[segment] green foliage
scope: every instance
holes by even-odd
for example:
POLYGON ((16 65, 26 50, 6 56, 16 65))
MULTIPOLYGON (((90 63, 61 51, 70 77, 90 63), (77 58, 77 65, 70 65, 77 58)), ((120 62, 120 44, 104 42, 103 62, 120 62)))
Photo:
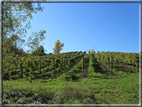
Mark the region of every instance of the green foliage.
POLYGON ((95 61, 94 63, 94 58, 92 54, 90 56, 90 61, 89 70, 88 68, 89 75, 87 76, 92 77, 94 77, 95 73, 94 75, 95 69, 94 65, 95 61))
POLYGON ((26 32, 26 29, 28 29, 32 26, 30 26, 30 21, 28 20, 32 19, 32 13, 37 13, 39 11, 43 11, 43 8, 42 8, 40 3, 36 3, 39 5, 35 6, 34 3, 17 3, 3 2, 2 5, 3 14, 2 12, 3 20, 2 19, 3 24, 3 38, 6 39, 8 35, 13 34, 11 33, 19 35, 22 37, 26 32), (22 22, 26 23, 25 26, 26 27, 23 27, 22 22))
POLYGON ((61 43, 60 40, 57 40, 55 43, 55 48, 54 46, 53 51, 55 54, 59 54, 62 49, 63 51, 64 43, 61 43))
POLYGON ((44 53, 43 51, 43 49, 44 51, 43 46, 40 46, 39 48, 39 43, 45 39, 44 33, 45 35, 46 31, 44 30, 40 30, 40 31, 38 34, 37 32, 33 33, 32 34, 29 38, 30 42, 27 43, 27 46, 30 47, 30 51, 29 49, 28 52, 34 52, 35 51, 36 53, 36 49, 39 50, 44 53))
MULTIPOLYGON (((80 75, 82 72, 82 60, 72 69, 67 73, 63 73, 60 77, 54 79, 50 79, 44 82, 48 82, 46 83, 42 83, 42 79, 47 79, 52 76, 54 71, 50 69, 53 67, 50 62, 52 58, 58 57, 60 60, 60 64, 62 65, 62 59, 60 59, 61 58, 64 58, 64 60, 72 60, 74 63, 82 58, 82 55, 76 55, 71 53, 67 53, 65 59, 64 54, 60 54, 60 58, 58 55, 45 56, 38 57, 34 57, 38 62, 41 57, 42 62, 46 62, 47 64, 48 60, 50 64, 41 70, 43 74, 40 74, 40 71, 36 69, 37 70, 33 71, 33 76, 31 77, 25 76, 29 74, 28 68, 24 68, 24 77, 28 77, 29 78, 20 80, 12 81, 7 81, 3 80, 3 99, 3 103, 6 104, 61 104, 138 104, 139 102, 139 74, 135 73, 132 73, 128 70, 121 67, 119 67, 115 65, 112 67, 114 67, 113 72, 120 74, 121 75, 116 76, 112 76, 108 78, 110 79, 103 78, 105 74, 101 73, 104 71, 98 72, 96 71, 99 69, 99 65, 96 62, 95 58, 98 58, 99 56, 95 54, 95 57, 92 54, 84 56, 84 59, 88 59, 86 61, 87 64, 89 62, 88 58, 90 58, 90 68, 89 76, 90 76, 94 77, 92 78, 77 79, 81 76, 80 75), (74 62, 73 59, 67 59, 70 58, 75 58, 74 62), (95 79, 97 78, 102 78, 100 79, 95 79), (26 88, 29 87, 31 88, 26 88)), ((8 73, 10 74, 12 79, 16 79, 21 77, 18 73, 19 68, 14 70, 8 71, 13 68, 10 68, 6 73, 6 69, 3 73, 3 77, 8 78, 8 73)), ((4 57, 4 69, 5 69, 12 64, 11 62, 17 63, 16 64, 17 67, 19 62, 19 57, 15 57, 18 59, 16 60, 12 57, 8 57, 4 57)), ((27 57, 25 58, 27 59, 21 59, 21 61, 26 62, 31 60, 32 61, 34 66, 35 66, 34 59, 27 57)), ((107 58, 111 56, 104 53, 100 55, 101 56, 107 56, 105 57, 100 59, 103 61, 107 61, 107 58)), ((56 68, 56 73, 60 72, 61 68, 56 68)), ((112 53, 114 58, 117 56, 112 53)), ((68 65, 66 62, 63 64, 68 65)), ((134 55, 132 54, 131 58, 134 55)), ((23 65, 25 67, 26 65, 27 64, 23 65)), ((120 59, 121 61, 124 59, 120 59)), ((127 59, 129 58, 128 56, 127 59)))
POLYGON ((67 81, 71 81, 69 80, 74 81, 75 81, 81 76, 76 74, 82 71, 80 70, 82 69, 76 68, 71 69, 68 73, 69 74, 65 76, 66 80, 67 81))
POLYGON ((94 95, 90 93, 91 92, 86 93, 87 90, 80 88, 76 86, 66 86, 64 87, 63 87, 62 91, 56 95, 54 104, 77 104, 75 103, 79 104, 83 104, 81 103, 86 104, 90 102, 84 100, 87 98, 89 99, 93 102, 91 103, 95 103, 94 96, 94 95))
POLYGON ((20 78, 20 76, 18 75, 13 75, 15 76, 11 76, 12 81, 13 80, 16 80, 20 78))
POLYGON ((45 47, 41 46, 39 47, 30 54, 35 55, 46 55, 45 50, 44 52, 44 48, 45 47))
POLYGON ((30 21, 32 18, 32 13, 37 13, 39 11, 43 11, 43 8, 40 3, 29 3, 31 2, 25 3, 17 3, 7 2, 3 2, 2 5, 2 20, 3 26, 2 24, 3 32, 3 43, 4 51, 3 49, 4 56, 6 53, 11 54, 9 53, 13 54, 26 55, 26 53, 22 50, 26 45, 30 47, 31 49, 29 50, 35 51, 33 50, 37 48, 35 47, 38 47, 40 42, 45 39, 44 33, 45 35, 46 31, 41 29, 39 33, 35 33, 31 34, 36 37, 29 37, 28 41, 26 42, 24 46, 20 46, 26 41, 22 38, 25 38, 27 33, 27 29, 29 29, 31 28, 30 21), (23 24, 24 21, 24 26, 23 24))
POLYGON ((54 99, 54 97, 55 93, 51 92, 52 91, 47 91, 47 90, 43 88, 40 90, 34 91, 29 88, 25 88, 19 89, 13 88, 7 87, 9 88, 4 88, 3 101, 4 104, 14 104, 12 103, 21 104, 46 104, 52 102, 50 101, 54 99), (10 94, 7 94, 8 93, 10 94))

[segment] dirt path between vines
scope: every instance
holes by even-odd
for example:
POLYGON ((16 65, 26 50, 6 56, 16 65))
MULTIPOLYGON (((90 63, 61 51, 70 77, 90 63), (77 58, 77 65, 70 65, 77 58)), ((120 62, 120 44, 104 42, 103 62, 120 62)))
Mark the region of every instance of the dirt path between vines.
POLYGON ((131 71, 138 73, 138 71, 133 69, 134 68, 127 67, 127 66, 114 63, 116 65, 120 67, 122 67, 131 71))
POLYGON ((88 77, 88 73, 89 65, 90 64, 86 65, 85 69, 85 73, 82 73, 79 79, 82 79, 88 77))
POLYGON ((106 66, 101 63, 100 64, 101 68, 105 70, 103 71, 105 71, 111 76, 115 76, 118 75, 108 69, 106 66))
MULTIPOLYGON (((106 72, 111 76, 116 76, 118 75, 109 70, 106 66, 101 63, 100 63, 95 59, 98 65, 106 72)), ((82 79, 88 77, 88 73, 89 69, 88 71, 89 67, 89 64, 88 64, 85 69, 85 73, 86 72, 84 75, 83 73, 81 74, 80 79, 82 79)), ((90 62, 90 61, 89 60, 89 62, 90 62)))
POLYGON ((101 65, 99 66, 111 76, 116 76, 118 75, 108 69, 106 66, 101 63, 100 64, 97 60, 95 61, 99 64, 97 65, 101 65))
POLYGON ((47 79, 46 80, 50 79, 54 79, 60 76, 64 73, 66 73, 76 66, 82 59, 80 60, 74 64, 74 65, 63 72, 58 74, 55 74, 55 77, 50 77, 47 79))

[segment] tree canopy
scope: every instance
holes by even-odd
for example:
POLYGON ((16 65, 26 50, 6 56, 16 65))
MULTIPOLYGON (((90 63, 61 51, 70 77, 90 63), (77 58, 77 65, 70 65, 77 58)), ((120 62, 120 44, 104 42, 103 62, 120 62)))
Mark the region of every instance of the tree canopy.
POLYGON ((64 44, 65 43, 61 43, 60 40, 57 40, 55 43, 55 47, 53 48, 53 52, 56 53, 60 53, 61 50, 63 50, 64 44))
POLYGON ((38 47, 36 50, 35 49, 32 53, 32 55, 45 55, 46 54, 43 46, 38 47))
POLYGON ((33 33, 28 37, 28 41, 25 42, 26 39, 23 38, 25 38, 27 34, 27 30, 31 28, 30 21, 31 20, 33 19, 32 15, 33 13, 37 14, 38 11, 43 11, 43 8, 40 3, 33 3, 29 2, 25 3, 15 2, 2 2, 2 34, 3 34, 2 38, 3 48, 7 48, 2 51, 6 53, 9 52, 14 52, 17 48, 17 50, 20 49, 25 48, 23 47, 28 46, 30 48, 29 50, 33 51, 38 47, 40 42, 45 39, 44 33, 45 35, 46 31, 45 30, 41 30, 37 33, 38 32, 33 33), (19 41, 19 45, 18 43, 19 41), (9 48, 11 49, 8 49, 9 48))

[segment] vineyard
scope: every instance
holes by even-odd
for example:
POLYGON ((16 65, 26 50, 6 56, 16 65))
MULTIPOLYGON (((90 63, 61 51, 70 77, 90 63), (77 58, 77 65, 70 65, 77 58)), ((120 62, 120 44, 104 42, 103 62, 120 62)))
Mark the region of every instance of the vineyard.
MULTIPOLYGON (((3 0, 1 4, 2 15, 1 34, 2 32, 1 41, 1 60, 2 64, 1 69, 1 78, 2 82, 1 91, 1 103, 0 107, 10 106, 13 107, 22 106, 44 107, 51 106, 55 107, 62 106, 60 107, 79 106, 77 107, 88 106, 106 107, 115 106, 117 107, 122 106, 141 106, 141 89, 142 49, 139 42, 141 41, 141 32, 138 32, 138 22, 137 20, 139 15, 142 11, 138 11, 138 5, 140 10, 142 10, 140 2, 137 1, 130 4, 130 1, 123 2, 118 0, 117 4, 109 1, 86 1, 81 4, 81 1, 72 3, 69 1, 62 2, 49 0, 45 2, 23 2, 22 0, 12 1, 3 0), (101 51, 95 52, 96 48, 101 51), (112 50, 116 52, 109 52, 112 50)), ((139 24, 139 28, 141 28, 141 24, 139 24)), ((141 23, 141 16, 139 19, 141 23)))
POLYGON ((74 52, 76 53, 70 53, 58 55, 45 56, 33 57, 23 57, 21 58, 17 57, 19 56, 11 58, 13 57, 6 58, 8 57, 3 57, 3 80, 12 80, 21 79, 29 77, 34 78, 47 78, 53 76, 55 77, 55 74, 61 73, 65 71, 66 70, 71 67, 85 55, 84 53, 78 53, 74 52))
MULTIPOLYGON (((7 56, 3 57, 3 80, 14 80, 26 78, 30 77, 32 79, 47 79, 51 77, 55 77, 57 74, 65 72, 65 70, 69 69, 70 68, 77 62, 80 60, 80 62, 73 68, 76 75, 80 75, 84 72, 84 68, 89 64, 89 75, 87 76, 92 77, 94 74, 94 78, 97 74, 95 73, 98 72, 98 65, 94 63, 98 63, 105 67, 107 70, 108 68, 107 73, 110 75, 115 75, 113 72, 113 65, 116 64, 120 66, 126 67, 130 69, 135 72, 138 72, 139 70, 139 55, 135 53, 134 54, 130 53, 131 54, 123 53, 103 53, 105 52, 99 53, 92 52, 94 53, 92 54, 89 53, 88 55, 84 52, 85 53, 79 52, 70 52, 68 53, 54 55, 38 56, 21 57, 15 56, 17 57, 9 57, 7 56), (79 71, 81 71, 82 72, 78 74, 79 71)), ((72 70, 68 72, 71 77, 71 72, 73 72, 72 70)))
MULTIPOLYGON (((124 77, 125 74, 126 78, 129 75, 138 75, 136 76, 138 79, 139 70, 142 70, 140 69, 139 58, 139 54, 135 53, 130 53, 110 52, 94 52, 86 54, 86 52, 80 52, 82 51, 78 52, 72 52, 57 54, 50 54, 42 56, 31 56, 19 57, 18 55, 15 57, 7 56, 3 56, 3 60, 2 67, 3 68, 2 73, 2 77, 3 81, 15 82, 18 81, 26 81, 30 83, 34 83, 34 81, 37 81, 44 84, 47 83, 47 84, 60 82, 64 83, 68 82, 73 84, 73 83, 81 81, 91 80, 90 84, 93 80, 94 82, 98 81, 111 79, 120 77, 120 78, 124 77)), ((55 100, 58 101, 55 103, 66 103, 63 101, 59 101, 55 100)), ((9 102, 5 101, 3 102, 7 103, 9 102)), ((49 103, 45 101, 44 103, 49 103)), ((92 98, 92 100, 96 99, 92 98)), ((8 97, 4 98, 7 99, 8 97)), ((99 99, 98 102, 100 103, 99 99)), ((136 102, 135 99, 134 102, 136 102)))

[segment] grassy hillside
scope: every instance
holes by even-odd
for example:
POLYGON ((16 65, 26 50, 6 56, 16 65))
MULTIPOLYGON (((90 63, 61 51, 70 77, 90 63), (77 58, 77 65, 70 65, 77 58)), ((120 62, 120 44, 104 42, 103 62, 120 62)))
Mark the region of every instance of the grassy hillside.
MULTIPOLYGON (((3 99, 4 103, 17 104, 15 103, 27 104, 34 103, 55 104, 138 104, 139 102, 139 81, 138 74, 132 73, 127 74, 124 73, 123 75, 114 77, 110 77, 107 79, 87 79, 89 78, 81 79, 76 82, 68 81, 70 82, 55 80, 48 80, 47 83, 42 83, 42 79, 38 80, 33 80, 32 83, 29 81, 24 80, 10 81, 3 81, 3 99)), ((118 74, 122 74, 123 70, 122 68, 122 71, 119 71, 118 74)))
MULTIPOLYGON (((116 75, 109 75, 107 67, 105 68, 96 61, 94 57, 90 56, 90 60, 91 59, 88 64, 88 61, 85 66, 90 66, 85 68, 87 73, 87 75, 83 78, 79 78, 79 76, 82 76, 82 60, 76 63, 75 64, 72 68, 66 70, 63 74, 53 78, 37 79, 33 79, 27 78, 15 80, 7 80, 3 81, 3 103, 6 104, 139 104, 139 73, 135 72, 132 71, 114 64, 113 66, 113 70, 112 72, 116 75), (64 78, 69 77, 71 78, 68 80, 64 78)), ((87 56, 84 57, 87 58, 87 56)))

